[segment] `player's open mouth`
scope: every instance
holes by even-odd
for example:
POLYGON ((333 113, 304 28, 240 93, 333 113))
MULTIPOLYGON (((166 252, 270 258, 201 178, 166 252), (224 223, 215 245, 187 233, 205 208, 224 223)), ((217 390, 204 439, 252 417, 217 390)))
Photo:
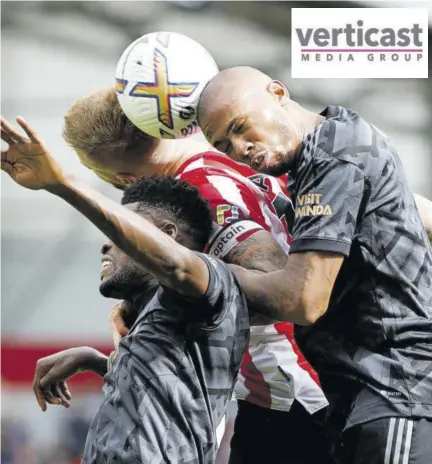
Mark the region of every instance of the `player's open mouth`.
POLYGON ((265 155, 261 154, 259 155, 255 155, 252 160, 252 168, 256 170, 259 170, 265 163, 265 155))
POLYGON ((113 272, 114 268, 113 262, 111 260, 104 258, 102 260, 101 275, 101 279, 103 279, 110 276, 113 272))

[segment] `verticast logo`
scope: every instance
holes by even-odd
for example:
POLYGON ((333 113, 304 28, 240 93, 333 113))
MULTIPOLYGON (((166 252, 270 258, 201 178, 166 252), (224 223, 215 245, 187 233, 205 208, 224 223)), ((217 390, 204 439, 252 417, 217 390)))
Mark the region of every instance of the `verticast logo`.
POLYGON ((428 15, 426 9, 382 8, 348 9, 336 8, 338 9, 292 9, 292 76, 304 78, 328 77, 333 78, 361 77, 368 78, 397 78, 406 77, 428 78, 427 30, 428 26, 428 15))

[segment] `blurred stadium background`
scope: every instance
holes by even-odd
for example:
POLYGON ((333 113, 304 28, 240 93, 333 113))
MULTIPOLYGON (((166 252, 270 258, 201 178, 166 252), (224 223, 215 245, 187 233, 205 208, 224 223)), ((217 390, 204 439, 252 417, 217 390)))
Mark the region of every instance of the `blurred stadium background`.
MULTIPOLYGON (((1 3, 2 49, 1 65, 2 114, 11 120, 17 115, 27 118, 45 140, 53 153, 70 169, 109 196, 119 199, 119 194, 79 164, 73 153, 62 140, 62 116, 73 101, 95 90, 112 85, 116 62, 125 47, 142 34, 159 30, 175 31, 186 34, 202 43, 213 55, 221 68, 242 64, 254 66, 287 83, 293 97, 312 110, 320 110, 329 104, 339 104, 354 108, 366 118, 388 133, 398 146, 413 190, 432 198, 432 154, 431 141, 432 119, 432 87, 429 79, 410 80, 320 79, 290 80, 290 9, 294 7, 335 7, 392 6, 389 2, 213 2, 209 1, 145 2, 43 2, 5 2, 1 3)), ((5 464, 68 464, 78 462, 89 422, 101 398, 101 381, 92 376, 78 375, 72 383, 73 402, 70 410, 51 408, 43 415, 38 408, 31 391, 31 383, 36 359, 61 349, 73 346, 90 345, 109 353, 111 342, 107 317, 113 302, 103 299, 98 292, 100 266, 99 251, 105 237, 67 205, 43 192, 34 193, 15 186, 6 176, 2 176, 1 196, 2 202, 2 316, 1 320, 2 340, 2 412, 1 461, 5 464)), ((393 2, 398 6, 411 6, 422 2, 393 2)))

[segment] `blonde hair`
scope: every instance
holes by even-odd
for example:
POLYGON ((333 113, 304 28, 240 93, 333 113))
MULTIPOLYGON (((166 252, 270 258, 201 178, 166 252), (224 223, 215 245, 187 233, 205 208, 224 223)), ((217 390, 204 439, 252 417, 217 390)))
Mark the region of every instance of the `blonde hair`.
POLYGON ((101 160, 109 158, 118 158, 128 156, 141 156, 153 147, 157 140, 139 129, 131 123, 123 112, 117 99, 115 88, 109 88, 94 93, 75 102, 64 116, 65 123, 63 133, 64 140, 76 151, 80 151, 91 157, 101 160))

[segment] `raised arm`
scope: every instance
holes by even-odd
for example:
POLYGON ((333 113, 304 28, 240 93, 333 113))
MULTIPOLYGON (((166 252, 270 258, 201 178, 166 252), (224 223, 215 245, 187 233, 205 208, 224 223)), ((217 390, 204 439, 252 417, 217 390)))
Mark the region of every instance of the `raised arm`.
POLYGON ((52 187, 47 190, 63 199, 85 216, 122 250, 154 275, 160 283, 181 293, 193 297, 198 297, 206 292, 209 278, 207 265, 198 255, 181 245, 144 218, 106 197, 74 177, 69 177, 60 184, 52 187))
POLYGON ((56 160, 51 156, 42 140, 38 136, 22 118, 16 119, 29 138, 23 136, 2 117, 2 139, 9 144, 8 150, 2 152, 2 170, 6 171, 18 184, 33 190, 44 189, 63 199, 85 216, 114 243, 127 254, 151 272, 161 284, 174 289, 178 292, 191 297, 197 297, 204 294, 208 288, 209 274, 207 266, 199 256, 182 246, 147 220, 101 194, 75 177, 66 175, 56 160))

